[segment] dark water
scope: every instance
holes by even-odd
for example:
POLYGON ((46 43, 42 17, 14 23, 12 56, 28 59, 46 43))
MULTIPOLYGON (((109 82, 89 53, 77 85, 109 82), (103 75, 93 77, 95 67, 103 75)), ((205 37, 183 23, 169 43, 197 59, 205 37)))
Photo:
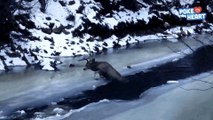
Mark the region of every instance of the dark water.
MULTIPOLYGON (((182 79, 199 74, 205 72, 213 70, 213 46, 205 46, 198 49, 193 53, 179 60, 174 62, 170 62, 157 67, 152 68, 147 72, 140 72, 133 75, 125 76, 131 81, 128 83, 109 83, 105 85, 97 87, 96 89, 83 91, 83 93, 79 95, 70 98, 66 98, 55 105, 55 107, 59 106, 65 110, 69 111, 71 109, 77 109, 89 104, 90 103, 99 101, 105 99, 114 100, 112 99, 127 100, 131 100, 139 98, 140 94, 152 87, 159 86, 166 83, 169 80, 177 80, 182 79)), ((41 117, 45 117, 50 115, 53 113, 47 113, 47 111, 53 109, 54 105, 47 105, 42 107, 34 108, 24 108, 26 114, 20 115, 16 113, 12 114, 10 119, 27 119, 36 117, 35 112, 42 112, 46 114, 41 117)))

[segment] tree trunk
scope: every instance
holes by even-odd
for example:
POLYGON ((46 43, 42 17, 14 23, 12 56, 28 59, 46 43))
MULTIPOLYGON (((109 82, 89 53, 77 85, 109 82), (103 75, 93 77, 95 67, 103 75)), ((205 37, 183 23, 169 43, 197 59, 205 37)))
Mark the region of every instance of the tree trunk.
POLYGON ((45 0, 39 0, 41 7, 40 8, 41 12, 45 13, 46 9, 47 1, 45 0))

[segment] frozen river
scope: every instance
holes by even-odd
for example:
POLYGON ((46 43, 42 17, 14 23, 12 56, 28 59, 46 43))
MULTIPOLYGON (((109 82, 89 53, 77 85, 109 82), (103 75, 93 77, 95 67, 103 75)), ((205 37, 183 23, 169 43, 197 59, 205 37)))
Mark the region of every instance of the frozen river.
MULTIPOLYGON (((155 101, 155 97, 166 92, 164 91, 174 89, 178 85, 171 85, 160 89, 165 89, 163 90, 151 93, 151 97, 142 97, 144 92, 150 88, 164 84, 168 81, 189 78, 193 76, 199 76, 200 73, 211 71, 213 66, 211 62, 212 58, 211 54, 213 51, 211 45, 198 50, 195 54, 189 55, 192 51, 184 44, 180 42, 173 43, 171 42, 162 41, 158 42, 143 43, 141 48, 135 47, 125 50, 118 50, 109 54, 97 56, 97 59, 107 61, 112 64, 115 68, 129 79, 132 81, 127 85, 110 83, 108 84, 103 81, 95 81, 93 77, 93 72, 89 71, 83 71, 83 69, 85 62, 79 62, 77 58, 64 58, 64 64, 61 66, 62 70, 55 72, 35 70, 20 71, 3 74, 0 77, 0 113, 2 119, 6 119, 5 115, 14 115, 14 118, 19 119, 41 118, 46 119, 69 119, 74 120, 87 118, 92 120, 109 119, 117 119, 121 113, 121 116, 125 116, 124 112, 133 111, 133 108, 138 107, 142 104, 148 103, 151 101, 155 101), (69 68, 67 67, 70 63, 75 64, 75 67, 69 68), (131 66, 131 69, 126 68, 127 65, 131 66), (111 105, 117 109, 112 109, 111 105)), ((195 50, 197 48, 206 44, 212 44, 209 35, 200 35, 187 38, 184 41, 195 50), (196 37, 199 41, 192 38, 196 37)))

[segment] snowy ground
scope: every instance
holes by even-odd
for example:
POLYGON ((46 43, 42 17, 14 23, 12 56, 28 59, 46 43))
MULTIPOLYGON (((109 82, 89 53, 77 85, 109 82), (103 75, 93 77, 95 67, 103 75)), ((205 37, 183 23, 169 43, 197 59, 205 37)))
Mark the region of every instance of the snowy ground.
MULTIPOLYGON (((28 64, 37 64, 44 70, 55 70, 54 65, 55 59, 52 57, 65 56, 69 56, 86 55, 90 52, 99 52, 106 48, 111 48, 116 45, 123 46, 136 43, 141 42, 152 40, 157 40, 164 39, 173 40, 170 38, 177 38, 178 36, 185 35, 194 34, 197 32, 210 32, 213 30, 213 26, 210 22, 208 27, 205 26, 205 22, 198 25, 189 25, 182 27, 182 31, 180 26, 174 26, 174 28, 170 28, 170 24, 161 18, 158 18, 162 15, 168 15, 172 13, 177 16, 179 16, 178 13, 177 6, 173 6, 170 11, 162 9, 158 11, 158 8, 155 8, 158 13, 153 12, 152 4, 160 5, 164 6, 162 1, 152 1, 150 5, 148 1, 139 0, 137 1, 146 7, 141 7, 138 11, 134 12, 125 8, 122 6, 119 7, 119 10, 103 15, 100 13, 103 8, 100 2, 96 2, 93 0, 65 0, 61 1, 61 0, 48 1, 45 13, 40 11, 40 5, 37 0, 33 0, 29 2, 23 2, 23 7, 30 7, 33 9, 27 10, 16 10, 14 14, 17 15, 29 14, 29 21, 35 24, 36 27, 28 28, 24 21, 20 20, 16 20, 21 30, 26 30, 32 34, 31 39, 25 38, 20 38, 12 37, 13 39, 15 51, 8 47, 5 48, 0 51, 0 56, 3 56, 4 64, 1 58, 0 65, 0 71, 5 70, 5 66, 25 66, 28 64), (106 27, 110 30, 115 30, 115 28, 119 26, 120 23, 129 24, 136 24, 140 21, 144 21, 147 25, 153 17, 156 17, 164 22, 164 23, 169 29, 163 32, 147 35, 140 34, 138 35, 133 35, 127 34, 121 37, 114 34, 105 39, 102 39, 101 36, 96 37, 86 32, 95 26, 87 26, 86 20, 102 27, 106 27), (77 29, 78 33, 74 33, 77 29), (201 30, 196 31, 197 28, 201 30), (82 33, 82 36, 78 35, 82 33)), ((180 3, 183 7, 193 3, 193 0, 186 0, 188 1, 181 0, 180 3)), ((22 33, 16 33, 19 31, 13 31, 13 34, 19 35, 22 33)), ((171 0, 166 0, 163 2, 168 2, 168 5, 171 0)), ((56 61, 56 64, 61 63, 60 61, 56 61)), ((113 2, 119 2, 118 0, 113 2)), ((111 0, 111 4, 113 4, 111 0)), ((101 32, 97 34, 101 34, 101 32)))
MULTIPOLYGON (((29 70, 24 72, 10 73, 0 75, 0 104, 1 108, 4 112, 21 107, 26 106, 33 106, 41 104, 49 104, 60 99, 60 98, 72 96, 79 93, 83 90, 88 89, 94 89, 94 87, 105 83, 102 81, 95 81, 93 77, 93 72, 89 71, 83 71, 83 67, 86 62, 80 62, 75 59, 71 58, 63 58, 64 64, 61 66, 67 68, 60 71, 55 72, 51 71, 29 70), (71 62, 76 62, 76 67, 70 68, 65 67, 71 62)), ((170 61, 174 61, 178 59, 191 52, 184 44, 180 42, 174 43, 166 41, 162 41, 160 42, 151 42, 145 43, 139 48, 133 48, 126 50, 118 50, 113 52, 109 54, 97 56, 97 60, 103 60, 107 61, 113 65, 116 69, 124 75, 131 74, 136 73, 134 72, 145 70, 151 67, 170 61), (127 69, 127 65, 132 66, 132 69, 127 69), (185 51, 185 53, 182 52, 185 51)), ((197 41, 191 37, 185 39, 185 42, 189 45, 194 49, 198 47, 203 45, 201 42, 197 41)), ((198 36, 193 36, 200 40, 205 44, 211 44, 211 41, 209 40, 210 36, 206 35, 200 35, 198 36)))

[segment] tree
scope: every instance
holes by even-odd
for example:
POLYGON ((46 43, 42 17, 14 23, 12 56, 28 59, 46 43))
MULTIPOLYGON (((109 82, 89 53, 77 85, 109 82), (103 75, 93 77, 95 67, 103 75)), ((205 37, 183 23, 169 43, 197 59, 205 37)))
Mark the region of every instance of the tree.
POLYGON ((6 1, 0 1, 0 27, 1 25, 0 30, 0 34, 1 32, 0 39, 0 44, 6 43, 10 43, 11 41, 10 37, 9 36, 11 31, 16 28, 17 25, 14 19, 13 12, 14 11, 16 7, 16 3, 15 0, 8 0, 6 1))
POLYGON ((40 8, 41 12, 45 13, 48 2, 48 0, 39 0, 39 2, 41 6, 40 8))

